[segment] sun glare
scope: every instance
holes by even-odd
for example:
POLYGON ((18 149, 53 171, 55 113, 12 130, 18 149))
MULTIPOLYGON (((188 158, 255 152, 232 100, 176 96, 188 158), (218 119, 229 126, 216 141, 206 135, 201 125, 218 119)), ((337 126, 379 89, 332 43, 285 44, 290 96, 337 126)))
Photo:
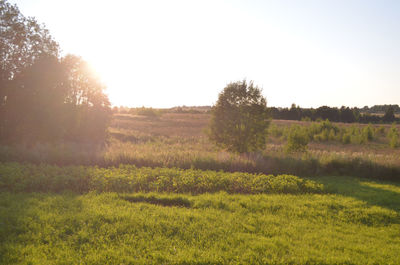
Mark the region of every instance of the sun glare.
POLYGON ((41 19, 46 18, 46 23, 63 48, 64 53, 72 53, 80 55, 96 69, 107 86, 107 92, 114 105, 169 107, 180 105, 210 105, 214 103, 218 93, 227 83, 243 79, 253 80, 262 87, 270 105, 289 106, 294 102, 303 106, 333 105, 366 105, 391 101, 395 98, 385 98, 380 91, 395 94, 400 78, 399 68, 392 65, 389 72, 386 58, 400 58, 397 54, 387 48, 387 57, 370 55, 379 47, 386 45, 376 41, 382 32, 362 31, 351 15, 344 12, 342 18, 350 24, 346 27, 328 12, 330 5, 318 5, 304 13, 302 5, 294 3, 290 5, 278 2, 254 3, 219 1, 117 1, 111 5, 106 1, 73 1, 63 2, 43 0, 50 11, 63 9, 63 13, 49 13, 32 4, 29 9, 41 19), (366 89, 371 92, 361 98, 357 97, 366 89), (73 14, 75 18, 71 20, 68 14, 73 14), (317 100, 309 95, 319 95, 317 100), (287 13, 287 17, 277 16, 287 13), (354 39, 356 33, 359 39, 354 39))

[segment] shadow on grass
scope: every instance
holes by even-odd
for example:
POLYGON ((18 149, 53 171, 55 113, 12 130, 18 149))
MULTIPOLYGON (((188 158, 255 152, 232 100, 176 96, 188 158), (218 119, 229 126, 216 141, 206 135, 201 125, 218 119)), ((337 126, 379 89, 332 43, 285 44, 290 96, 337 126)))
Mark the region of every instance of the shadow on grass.
POLYGON ((372 180, 367 181, 359 178, 341 176, 337 177, 331 176, 326 177, 318 177, 310 178, 313 180, 324 185, 327 192, 355 198, 356 199, 366 202, 370 206, 377 206, 395 211, 398 215, 400 223, 400 184, 391 182, 383 182, 372 180))
MULTIPOLYGON (((33 240, 42 245, 46 245, 51 243, 46 235, 49 224, 53 225, 56 221, 54 217, 54 213, 49 212, 47 207, 67 212, 74 211, 71 215, 71 217, 82 210, 82 201, 76 200, 77 194, 71 193, 54 194, 50 193, 18 193, 0 192, 0 264, 31 264, 31 262, 27 262, 27 257, 29 261, 29 252, 36 243, 33 240), (46 227, 37 225, 46 221, 46 227), (34 234, 35 239, 26 240, 34 234)), ((61 238, 71 236, 71 229, 63 225, 57 233, 61 238)), ((75 225, 79 225, 79 223, 71 222, 71 226, 75 225)))
POLYGON ((156 197, 152 195, 133 195, 131 196, 121 196, 120 198, 133 203, 137 203, 142 202, 157 205, 171 207, 175 206, 176 207, 182 207, 189 208, 191 207, 191 203, 188 199, 180 197, 175 197, 171 198, 165 197, 156 197))

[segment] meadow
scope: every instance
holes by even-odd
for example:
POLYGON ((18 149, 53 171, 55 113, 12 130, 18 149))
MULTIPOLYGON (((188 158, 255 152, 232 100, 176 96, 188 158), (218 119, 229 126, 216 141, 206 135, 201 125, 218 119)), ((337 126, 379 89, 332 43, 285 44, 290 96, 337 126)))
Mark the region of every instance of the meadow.
POLYGON ((160 113, 154 115, 115 114, 109 129, 107 142, 103 145, 62 143, 3 145, 0 150, 0 264, 333 264, 400 264, 400 149, 390 144, 394 135, 399 125, 367 125, 301 121, 271 121, 267 147, 262 152, 244 155, 232 154, 216 148, 206 137, 209 115, 205 113, 160 113), (307 138, 307 144, 303 150, 287 151, 288 143, 294 133, 307 138))
POLYGON ((158 116, 150 115, 115 114, 109 129, 109 136, 106 144, 101 146, 84 143, 71 143, 21 144, 14 146, 0 146, 0 161, 8 161, 57 164, 58 165, 97 165, 102 167, 117 166, 121 164, 133 164, 139 167, 175 167, 184 169, 221 170, 231 172, 237 171, 254 173, 275 174, 290 174, 304 176, 322 176, 329 175, 354 176, 397 181, 400 174, 400 149, 397 144, 399 125, 389 125, 342 124, 325 122, 287 121, 272 120, 266 148, 261 152, 243 155, 230 153, 216 148, 206 137, 209 114, 199 113, 195 114, 185 113, 166 113, 158 116), (286 152, 289 132, 297 130, 309 139, 305 150, 298 152, 286 152))

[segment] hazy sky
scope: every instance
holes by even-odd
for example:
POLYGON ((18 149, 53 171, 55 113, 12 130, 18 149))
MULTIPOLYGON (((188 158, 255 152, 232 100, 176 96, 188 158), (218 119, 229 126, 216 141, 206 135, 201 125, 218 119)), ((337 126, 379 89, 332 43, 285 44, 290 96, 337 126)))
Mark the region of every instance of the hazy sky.
POLYGON ((47 27, 60 45, 64 54, 71 53, 79 55, 92 64, 108 87, 107 92, 113 105, 165 107, 181 105, 210 105, 215 103, 219 93, 227 83, 245 78, 262 87, 269 106, 289 106, 293 102, 303 107, 334 106, 359 106, 379 104, 400 104, 400 1, 375 0, 287 1, 206 1, 144 0, 140 1, 116 0, 111 1, 93 0, 12 0, 25 16, 33 16, 47 27))

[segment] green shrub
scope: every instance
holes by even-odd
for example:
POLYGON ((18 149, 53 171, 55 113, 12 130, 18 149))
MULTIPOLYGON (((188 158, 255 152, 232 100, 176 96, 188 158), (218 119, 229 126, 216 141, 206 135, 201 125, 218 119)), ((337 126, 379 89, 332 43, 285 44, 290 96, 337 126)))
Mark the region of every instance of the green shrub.
POLYGON ((400 146, 399 137, 399 132, 395 124, 393 124, 388 132, 387 137, 389 141, 389 146, 392 148, 396 148, 400 146))
POLYGON ((286 153, 287 152, 302 152, 306 151, 309 140, 309 138, 306 130, 299 126, 292 126, 290 130, 285 148, 286 153))
POLYGON ((369 125, 363 128, 362 133, 364 140, 364 141, 368 142, 366 141, 372 141, 374 138, 374 132, 373 128, 371 124, 369 124, 369 125))
POLYGON ((25 192, 57 192, 70 191, 80 193, 84 193, 92 191, 99 192, 119 192, 123 193, 142 192, 165 192, 198 194, 203 193, 224 191, 230 193, 254 194, 259 193, 296 193, 323 192, 323 186, 313 181, 305 180, 293 175, 275 175, 253 174, 240 172, 230 173, 207 170, 206 171, 190 169, 186 170, 174 168, 150 168, 144 167, 140 168, 130 165, 121 165, 116 168, 106 168, 75 166, 61 167, 42 164, 43 165, 11 163, 0 163, 0 191, 25 192))
POLYGON ((276 124, 272 124, 269 128, 268 130, 268 134, 274 137, 278 137, 277 138, 282 136, 284 132, 284 129, 278 127, 276 124))
POLYGON ((381 126, 375 128, 375 134, 378 135, 383 136, 385 135, 385 131, 386 131, 384 126, 381 125, 381 126))
POLYGON ((349 133, 345 133, 344 135, 343 133, 342 139, 342 143, 345 144, 350 144, 351 142, 351 134, 349 133))
POLYGON ((138 109, 137 110, 137 114, 140 115, 145 116, 149 118, 156 118, 160 117, 162 113, 161 112, 157 110, 152 108, 147 108, 143 107, 138 109))
POLYGON ((399 137, 398 135, 393 135, 390 139, 390 140, 389 144, 391 148, 396 148, 400 146, 399 137))

